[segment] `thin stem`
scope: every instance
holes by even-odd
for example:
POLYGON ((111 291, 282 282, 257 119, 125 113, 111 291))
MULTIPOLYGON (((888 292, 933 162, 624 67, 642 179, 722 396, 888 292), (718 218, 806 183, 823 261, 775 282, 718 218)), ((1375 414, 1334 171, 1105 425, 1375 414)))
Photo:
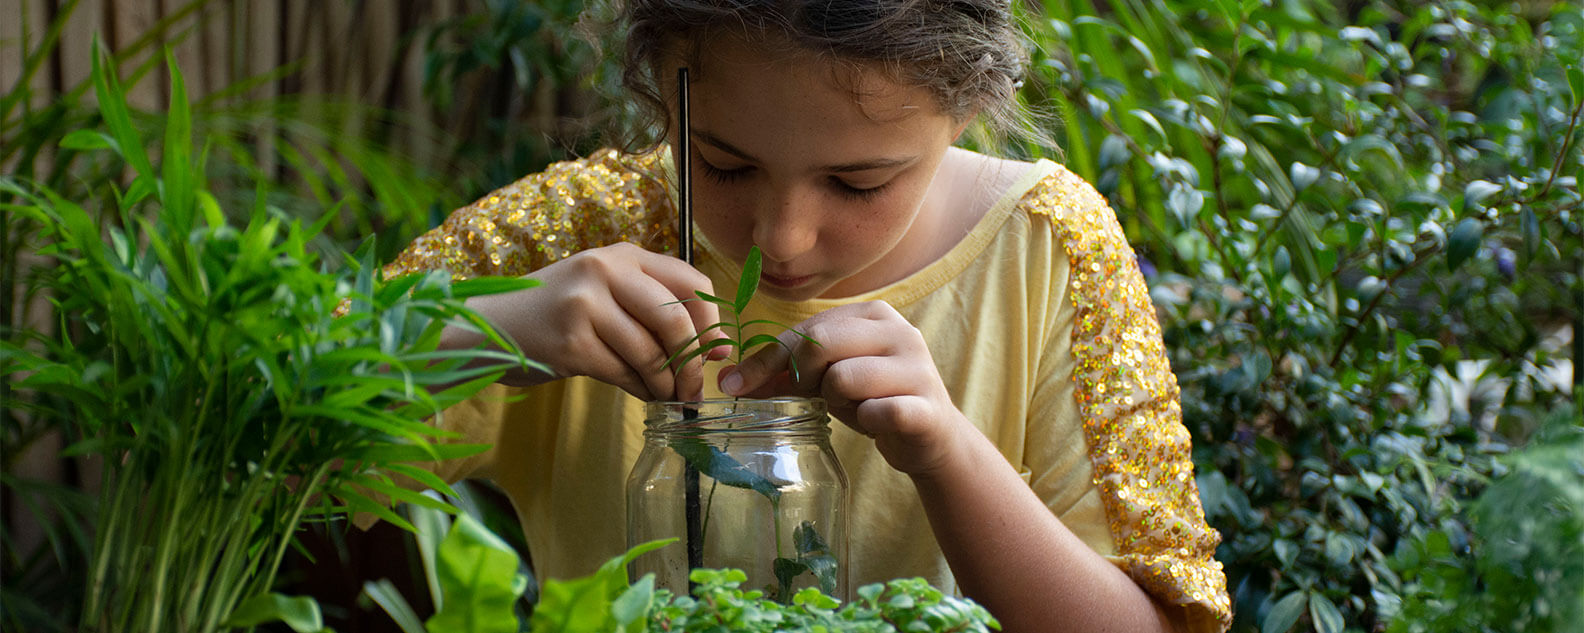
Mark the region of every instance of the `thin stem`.
POLYGON ((1564 136, 1564 143, 1561 151, 1557 153, 1546 182, 1540 191, 1536 194, 1536 198, 1543 197, 1551 188, 1571 148, 1575 132, 1581 113, 1584 108, 1584 95, 1580 95, 1580 100, 1571 113, 1567 130, 1564 136))
POLYGON ((1413 259, 1395 271, 1383 282, 1384 286, 1365 309, 1361 311, 1355 321, 1345 332, 1328 363, 1329 366, 1335 368, 1339 362, 1344 352, 1355 337, 1369 315, 1373 313, 1387 294, 1391 291, 1394 284, 1401 276, 1423 264, 1428 259, 1428 255, 1440 249, 1434 246, 1429 246, 1423 250, 1415 252, 1413 259))

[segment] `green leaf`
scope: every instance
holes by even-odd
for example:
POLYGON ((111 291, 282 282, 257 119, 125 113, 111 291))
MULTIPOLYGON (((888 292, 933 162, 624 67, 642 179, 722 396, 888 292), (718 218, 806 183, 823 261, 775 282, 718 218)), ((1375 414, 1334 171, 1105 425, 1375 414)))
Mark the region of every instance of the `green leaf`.
POLYGON ((1291 569, 1293 562, 1297 559, 1299 552, 1299 547, 1290 539, 1283 538, 1276 540, 1273 544, 1273 549, 1277 559, 1280 564, 1282 569, 1291 569))
POLYGON ((416 613, 390 580, 383 579, 365 582, 363 593, 383 609, 396 623, 404 633, 428 633, 416 613))
POLYGON ((101 114, 124 158, 132 165, 140 180, 147 183, 155 178, 154 171, 131 120, 124 93, 113 68, 107 71, 102 60, 106 54, 96 34, 91 59, 91 73, 101 114))
POLYGON ((190 108, 182 75, 173 55, 167 49, 166 58, 171 84, 162 162, 162 175, 163 191, 161 199, 165 206, 165 218, 178 230, 184 232, 193 228, 193 212, 198 184, 194 176, 195 170, 191 160, 192 128, 190 108))
POLYGON ((700 439, 693 437, 675 439, 671 444, 672 449, 680 455, 696 470, 725 485, 758 492, 773 502, 778 502, 781 494, 778 487, 728 454, 700 439))
POLYGON ((1567 80, 1574 105, 1578 107, 1581 102, 1584 102, 1584 71, 1576 62, 1572 65, 1567 67, 1567 80))
POLYGON ((463 633, 518 633, 518 624, 514 604, 526 589, 527 579, 518 573, 519 557, 511 547, 469 515, 463 514, 458 517, 437 553, 437 571, 445 605, 425 623, 430 630, 463 633))
POLYGON ((1321 170, 1303 163, 1295 161, 1290 166, 1289 172, 1293 187, 1296 192, 1302 192, 1317 182, 1321 175, 1321 170))
POLYGON ((61 148, 84 151, 89 151, 115 148, 113 139, 98 131, 85 129, 80 129, 67 134, 60 143, 61 148))
POLYGON ((304 596, 290 597, 276 593, 269 593, 254 596, 242 602, 228 617, 222 626, 245 628, 273 622, 282 622, 298 633, 318 633, 324 629, 323 620, 318 603, 313 598, 304 596))
POLYGON ((538 287, 542 283, 536 279, 516 277, 490 276, 470 279, 454 283, 451 287, 452 296, 463 299, 478 296, 501 294, 538 287))
POLYGON ((1266 615, 1261 627, 1261 633, 1284 633, 1288 631, 1295 625, 1305 609, 1307 598, 1307 593, 1295 591, 1286 595, 1275 604, 1266 615))
POLYGON ((1317 592, 1311 592, 1309 603, 1309 611, 1316 633, 1341 633, 1344 625, 1342 615, 1336 606, 1327 598, 1317 592))
POLYGON ((734 304, 730 301, 725 299, 700 290, 695 290, 695 294, 701 299, 729 309, 735 309, 734 304))
POLYGON ((1523 251, 1526 261, 1532 260, 1538 251, 1542 237, 1540 223, 1532 207, 1526 205, 1521 213, 1520 230, 1522 237, 1523 251))
POLYGON ((1477 252, 1483 235, 1484 225, 1480 220, 1471 217, 1463 219, 1454 229, 1448 240, 1446 250, 1449 269, 1454 271, 1465 261, 1477 252))
POLYGON ((1156 134, 1156 141, 1163 142, 1169 138, 1160 122, 1153 114, 1146 110, 1140 109, 1134 109, 1129 112, 1129 115, 1140 120, 1156 134))
POLYGON ((1477 207, 1483 207, 1483 201, 1493 195, 1502 191, 1503 186, 1484 180, 1472 180, 1465 186, 1463 208, 1467 210, 1477 207))
POLYGON ((1201 191, 1184 185, 1180 185, 1172 188, 1165 205, 1182 228, 1191 228, 1194 224, 1194 220, 1202 207, 1204 202, 1204 196, 1201 191))
POLYGON ((676 542, 674 538, 641 544, 630 549, 623 555, 610 559, 591 575, 567 580, 552 578, 546 579, 537 605, 530 619, 531 630, 537 632, 585 633, 606 633, 613 630, 640 631, 645 620, 640 617, 624 627, 619 625, 619 617, 631 615, 634 605, 628 603, 640 601, 642 589, 635 596, 629 589, 626 582, 626 566, 642 554, 676 542), (621 603, 621 614, 617 613, 617 602, 621 603))
POLYGON ((759 283, 762 270, 762 253, 756 245, 751 247, 750 251, 745 261, 736 292, 736 299, 733 304, 736 313, 740 314, 745 311, 749 302, 756 292, 759 283))
POLYGON ((655 590, 653 573, 646 575, 626 589, 611 605, 611 612, 617 623, 624 630, 641 631, 644 624, 643 620, 647 615, 652 605, 655 590))

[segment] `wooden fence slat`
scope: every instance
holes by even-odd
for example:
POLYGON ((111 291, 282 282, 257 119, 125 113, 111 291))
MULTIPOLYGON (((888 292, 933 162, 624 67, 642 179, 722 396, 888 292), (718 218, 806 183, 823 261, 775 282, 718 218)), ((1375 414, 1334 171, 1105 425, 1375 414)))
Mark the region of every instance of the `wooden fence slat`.
POLYGON ((62 88, 68 90, 81 83, 90 79, 93 50, 91 43, 94 36, 103 33, 106 9, 104 0, 82 0, 71 17, 63 33, 58 53, 60 57, 62 88))

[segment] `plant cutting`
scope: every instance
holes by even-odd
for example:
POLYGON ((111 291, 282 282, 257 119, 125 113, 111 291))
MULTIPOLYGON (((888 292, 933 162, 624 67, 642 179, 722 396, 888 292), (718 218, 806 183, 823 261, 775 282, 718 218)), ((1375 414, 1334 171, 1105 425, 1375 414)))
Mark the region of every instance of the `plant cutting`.
POLYGON ((244 227, 233 226, 204 184, 204 156, 196 155, 182 73, 170 62, 171 96, 159 161, 152 160, 134 126, 118 79, 95 56, 92 73, 106 131, 81 130, 60 141, 69 150, 113 152, 133 174, 126 187, 98 182, 104 198, 81 204, 44 187, 0 177, 8 228, 38 235, 38 253, 55 261, 31 278, 28 292, 49 296, 59 315, 58 331, 9 329, 0 345, 0 374, 24 396, 6 404, 70 431, 68 455, 95 457, 103 471, 94 519, 82 528, 93 536, 78 631, 219 631, 284 617, 298 632, 321 629, 316 603, 269 593, 278 567, 301 525, 364 511, 411 529, 388 505, 398 500, 447 510, 450 506, 396 484, 396 475, 445 491, 446 483, 413 463, 464 456, 485 447, 436 443, 447 435, 424 421, 497 379, 509 367, 531 365, 462 301, 467 297, 530 287, 533 282, 491 278, 454 284, 442 273, 382 281, 367 244, 342 272, 331 272, 307 245, 324 224, 308 227, 275 216, 262 189, 244 227), (440 351, 439 334, 446 325, 481 330, 500 350, 440 351), (333 312, 347 298, 345 314, 333 312))
MULTIPOLYGON (((741 567, 775 599, 789 603, 800 584, 813 584, 828 593, 844 592, 845 520, 846 479, 828 446, 828 421, 822 400, 784 397, 780 399, 726 399, 692 403, 649 403, 646 423, 646 445, 629 478, 629 545, 674 535, 684 541, 686 560, 673 553, 658 554, 661 580, 679 591, 689 583, 688 569, 703 567, 741 567), (709 482, 707 494, 699 494, 703 478, 709 482), (768 545, 756 535, 768 536, 768 545)), ((704 329, 666 362, 679 365, 719 347, 729 347, 738 363, 753 349, 783 342, 773 334, 749 332, 757 326, 791 327, 769 319, 747 319, 744 315, 756 291, 762 266, 762 253, 754 246, 746 259, 732 300, 699 291, 693 301, 708 301, 719 306, 723 320, 704 329), (702 335, 716 329, 727 336, 694 346, 702 335)))
MULTIPOLYGON (((743 322, 743 315, 757 290, 762 270, 762 253, 756 245, 751 247, 744 263, 733 299, 729 300, 703 291, 695 291, 696 297, 672 303, 701 300, 717 305, 728 320, 709 325, 689 339, 665 361, 664 365, 679 368, 688 361, 719 347, 730 348, 735 363, 741 363, 748 353, 763 346, 773 344, 785 345, 776 335, 768 333, 747 334, 749 328, 756 326, 771 326, 790 331, 810 343, 819 346, 819 342, 788 325, 770 319, 755 319, 743 322), (693 347, 702 336, 713 330, 730 334, 693 347)), ((794 377, 798 374, 794 358, 789 369, 794 377)))

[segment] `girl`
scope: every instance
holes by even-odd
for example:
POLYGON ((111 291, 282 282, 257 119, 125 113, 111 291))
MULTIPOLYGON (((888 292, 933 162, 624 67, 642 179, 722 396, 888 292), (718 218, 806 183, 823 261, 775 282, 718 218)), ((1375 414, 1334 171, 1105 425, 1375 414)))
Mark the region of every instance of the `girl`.
MULTIPOLYGON (((388 275, 443 268, 457 276, 526 275, 543 280, 541 288, 478 299, 473 305, 555 373, 510 375, 497 392, 446 411, 445 424, 494 447, 483 455, 441 465, 443 477, 492 477, 515 502, 541 577, 580 576, 623 549, 623 481, 641 446, 642 401, 749 395, 823 396, 840 422, 831 439, 851 482, 851 584, 916 575, 981 602, 1011 631, 1216 631, 1231 624, 1224 575, 1212 556, 1219 537, 1203 520, 1172 376, 1143 279, 1112 212, 1090 186, 1055 163, 1007 161, 952 146, 975 117, 1004 125, 1017 120, 1014 94, 1025 60, 1008 2, 1000 0, 635 0, 621 8, 620 32, 627 34, 625 83, 648 106, 669 144, 638 152, 609 151, 549 168, 486 196, 413 243, 387 270, 388 275), (751 246, 765 255, 756 316, 791 323, 823 345, 808 345, 791 333, 734 368, 695 360, 674 372, 663 361, 719 316, 708 302, 674 303, 699 291, 729 291, 751 246), (691 135, 697 270, 676 258, 671 167, 679 134, 691 135), (675 126, 676 68, 691 71, 691 126, 675 126)), ((446 344, 472 346, 478 339, 458 331, 446 344)))

